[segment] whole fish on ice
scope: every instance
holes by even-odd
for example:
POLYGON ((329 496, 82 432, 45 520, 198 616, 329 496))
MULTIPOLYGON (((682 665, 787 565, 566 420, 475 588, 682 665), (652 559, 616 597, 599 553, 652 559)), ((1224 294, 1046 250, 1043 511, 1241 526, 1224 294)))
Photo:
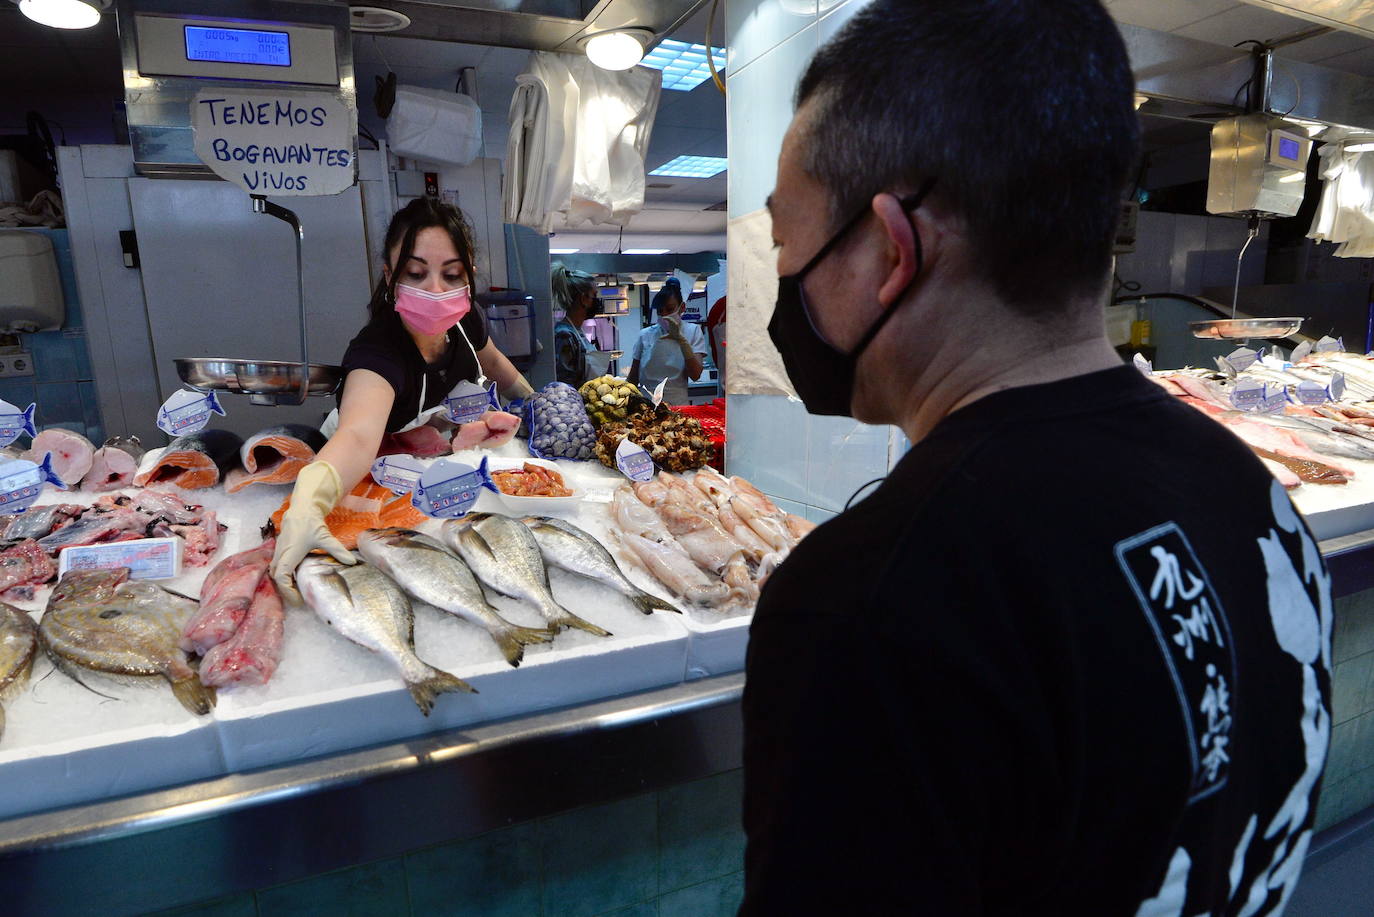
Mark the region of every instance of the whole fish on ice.
POLYGON ((352 642, 389 660, 399 671, 413 699, 427 717, 438 694, 456 691, 477 692, 472 686, 452 674, 437 669, 422 661, 414 652, 413 633, 413 610, 404 593, 380 571, 366 563, 346 567, 331 558, 311 555, 296 570, 296 581, 306 603, 324 623, 352 642))
POLYGON ((238 686, 265 684, 275 671, 282 654, 284 633, 284 609, 274 581, 270 576, 264 576, 259 582, 243 618, 230 638, 210 648, 205 654, 200 667, 201 678, 205 684, 222 689, 238 686))
POLYGON ((214 691, 203 684, 178 645, 184 623, 196 611, 197 603, 169 592, 149 582, 130 582, 128 567, 109 570, 68 572, 54 588, 39 626, 43 647, 55 666, 79 682, 86 670, 141 681, 165 679, 180 703, 193 714, 206 715, 215 703, 214 691))
POLYGON ((176 437, 199 432, 205 428, 212 413, 225 417, 225 412, 220 405, 214 392, 199 392, 181 389, 169 396, 159 409, 156 424, 165 434, 176 437))
POLYGON ((509 664, 517 667, 523 659, 524 646, 550 642, 554 634, 552 630, 523 627, 507 621, 487 601, 481 587, 464 561, 435 539, 414 530, 394 527, 363 532, 358 539, 358 550, 368 562, 390 577, 409 595, 484 629, 497 644, 509 664))
POLYGON ((5 603, 0 603, 0 738, 3 738, 5 723, 5 705, 20 691, 27 682, 39 644, 38 627, 28 613, 5 603))
POLYGON ((598 636, 611 636, 610 632, 575 615, 559 604, 552 595, 540 547, 533 535, 522 523, 504 515, 478 513, 465 520, 448 520, 443 524, 443 540, 461 556, 480 580, 498 593, 530 603, 537 608, 551 627, 558 631, 570 627, 583 630, 598 636))
POLYGON ((31 403, 27 408, 22 410, 6 401, 0 399, 0 447, 8 446, 21 435, 35 436, 37 431, 33 423, 33 418, 36 407, 36 403, 31 403))
POLYGON ((600 583, 628 597, 643 614, 650 614, 656 610, 680 612, 675 606, 639 588, 629 581, 611 554, 593 536, 571 523, 561 519, 543 516, 528 516, 521 519, 534 536, 546 563, 600 583))

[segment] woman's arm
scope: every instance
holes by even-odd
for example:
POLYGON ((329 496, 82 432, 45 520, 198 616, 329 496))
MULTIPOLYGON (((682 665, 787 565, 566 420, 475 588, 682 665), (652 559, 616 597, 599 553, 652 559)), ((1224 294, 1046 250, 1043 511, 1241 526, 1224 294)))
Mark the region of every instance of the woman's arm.
POLYGON ((317 459, 329 463, 339 475, 343 493, 348 493, 369 472, 386 429, 386 423, 395 400, 395 393, 391 386, 381 375, 366 369, 354 369, 348 374, 340 407, 338 429, 317 455, 317 459))
POLYGON ((688 339, 680 318, 670 321, 668 338, 680 348, 684 361, 684 370, 687 376, 693 381, 698 380, 704 371, 704 363, 702 355, 697 353, 688 339))
POLYGON ((486 344, 477 354, 483 374, 489 379, 497 384, 498 393, 507 398, 526 397, 534 391, 522 375, 492 341, 488 340, 486 344))

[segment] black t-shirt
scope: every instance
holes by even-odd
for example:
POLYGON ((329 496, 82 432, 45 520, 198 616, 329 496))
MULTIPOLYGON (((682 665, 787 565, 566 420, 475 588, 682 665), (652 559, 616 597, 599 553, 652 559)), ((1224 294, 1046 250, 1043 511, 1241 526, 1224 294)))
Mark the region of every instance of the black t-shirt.
MULTIPOLYGON (((462 332, 456 327, 448 332, 448 349, 437 363, 427 364, 397 314, 392 312, 367 324, 349 344, 342 361, 346 385, 348 373, 355 369, 368 369, 383 377, 395 391, 395 398, 386 426, 387 432, 395 432, 415 419, 421 411, 438 405, 458 381, 475 381, 480 369, 475 353, 481 351, 488 341, 488 329, 481 309, 474 307, 459 322, 462 332), (420 404, 422 387, 424 391, 424 403, 420 404), (464 339, 465 332, 471 348, 464 339)), ((340 405, 345 391, 342 385, 337 394, 340 405)))
POLYGON ((954 413, 908 453, 872 497, 813 532, 767 582, 751 628, 745 696, 746 915, 856 914, 1219 917, 1259 901, 1255 914, 1276 914, 1302 867, 1329 733, 1330 582, 1315 542, 1286 495, 1245 446, 1224 428, 1164 393, 1129 366, 1053 383, 998 392, 954 413))

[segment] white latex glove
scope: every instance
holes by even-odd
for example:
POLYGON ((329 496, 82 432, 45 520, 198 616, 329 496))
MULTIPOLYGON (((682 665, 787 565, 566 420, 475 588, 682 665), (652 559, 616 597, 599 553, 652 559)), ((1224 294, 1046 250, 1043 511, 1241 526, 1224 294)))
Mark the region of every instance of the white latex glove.
POLYGON ((282 594, 300 603, 301 597, 294 584, 294 574, 297 567, 312 550, 320 547, 342 563, 352 565, 358 561, 328 529, 325 519, 341 497, 342 485, 337 471, 328 462, 316 461, 304 467, 298 475, 292 493, 289 507, 283 516, 281 530, 277 538, 271 569, 271 574, 282 594))
POLYGON ((684 340, 681 319, 676 315, 671 315, 660 318, 663 325, 663 329, 667 338, 679 342, 684 340))

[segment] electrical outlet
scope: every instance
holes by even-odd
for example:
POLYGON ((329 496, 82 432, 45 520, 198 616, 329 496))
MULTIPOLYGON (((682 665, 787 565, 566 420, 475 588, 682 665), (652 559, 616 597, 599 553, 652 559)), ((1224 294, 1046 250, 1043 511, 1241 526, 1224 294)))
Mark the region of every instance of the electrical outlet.
POLYGON ((32 376, 35 372, 33 358, 29 352, 15 352, 13 353, 0 354, 0 377, 9 377, 32 376))

